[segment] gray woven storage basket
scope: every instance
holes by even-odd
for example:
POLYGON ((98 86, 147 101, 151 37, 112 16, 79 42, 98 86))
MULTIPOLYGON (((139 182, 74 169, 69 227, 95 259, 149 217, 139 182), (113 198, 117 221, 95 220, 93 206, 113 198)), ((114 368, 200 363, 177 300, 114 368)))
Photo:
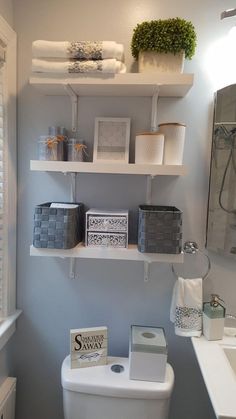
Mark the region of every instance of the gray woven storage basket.
POLYGON ((51 202, 48 202, 35 206, 34 220, 33 245, 37 248, 44 248, 67 249, 72 248, 81 241, 83 240, 84 224, 84 207, 82 203, 74 203, 79 206, 75 208, 50 208, 51 202))
POLYGON ((162 253, 177 254, 181 252, 182 246, 182 212, 175 207, 171 206, 140 205, 139 209, 138 238, 138 249, 140 252, 153 253, 162 253))

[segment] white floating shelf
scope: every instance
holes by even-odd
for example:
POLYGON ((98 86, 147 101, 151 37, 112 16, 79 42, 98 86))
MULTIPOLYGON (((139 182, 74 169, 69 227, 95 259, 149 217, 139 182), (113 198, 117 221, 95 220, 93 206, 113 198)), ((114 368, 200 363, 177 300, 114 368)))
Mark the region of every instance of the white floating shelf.
POLYGON ((193 85, 193 74, 177 74, 153 73, 149 74, 141 73, 130 73, 110 75, 101 75, 90 77, 87 75, 79 75, 73 74, 69 75, 54 75, 46 73, 39 74, 35 73, 30 79, 30 84, 41 90, 41 92, 47 95, 68 95, 65 85, 70 85, 76 95, 83 96, 153 96, 159 86, 159 95, 163 97, 184 97, 193 85))
POLYGON ((161 175, 167 175, 176 176, 185 175, 187 171, 185 166, 181 165, 161 165, 131 164, 109 163, 76 162, 62 161, 51 161, 31 160, 30 165, 30 169, 34 171, 40 171, 61 172, 66 173, 70 172, 75 173, 92 173, 115 174, 148 175, 154 176, 161 175))
POLYGON ((183 254, 169 254, 147 253, 143 253, 139 252, 136 245, 129 245, 128 249, 106 248, 98 248, 86 247, 82 244, 78 244, 77 246, 71 249, 44 249, 36 248, 33 246, 30 247, 30 255, 33 256, 54 257, 67 258, 74 258, 97 259, 124 260, 136 261, 153 262, 178 263, 183 263, 183 254))

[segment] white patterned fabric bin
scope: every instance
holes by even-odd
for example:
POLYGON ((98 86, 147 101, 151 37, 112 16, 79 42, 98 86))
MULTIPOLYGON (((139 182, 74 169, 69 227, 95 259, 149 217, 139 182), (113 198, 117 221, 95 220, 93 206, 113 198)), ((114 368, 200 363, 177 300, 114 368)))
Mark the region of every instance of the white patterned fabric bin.
POLYGON ((102 210, 93 208, 86 212, 86 238, 85 245, 91 247, 101 247, 124 248, 128 248, 128 210, 102 210))

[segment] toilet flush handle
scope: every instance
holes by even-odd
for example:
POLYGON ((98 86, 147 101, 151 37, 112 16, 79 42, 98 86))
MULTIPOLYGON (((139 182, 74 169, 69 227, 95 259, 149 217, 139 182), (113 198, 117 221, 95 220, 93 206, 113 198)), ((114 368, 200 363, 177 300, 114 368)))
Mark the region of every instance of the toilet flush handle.
POLYGON ((122 365, 118 364, 114 364, 111 366, 111 370, 116 373, 120 373, 124 371, 124 367, 122 365))

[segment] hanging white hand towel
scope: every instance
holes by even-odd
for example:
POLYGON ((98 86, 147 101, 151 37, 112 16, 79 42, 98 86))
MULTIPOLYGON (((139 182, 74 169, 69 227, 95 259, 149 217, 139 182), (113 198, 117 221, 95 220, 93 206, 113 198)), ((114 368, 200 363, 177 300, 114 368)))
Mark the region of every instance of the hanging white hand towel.
POLYGON ((175 331, 176 335, 189 337, 194 336, 198 337, 201 336, 202 330, 202 308, 203 304, 202 293, 202 278, 190 279, 186 279, 179 277, 176 281, 173 290, 170 313, 170 320, 174 323, 175 327, 175 331))

